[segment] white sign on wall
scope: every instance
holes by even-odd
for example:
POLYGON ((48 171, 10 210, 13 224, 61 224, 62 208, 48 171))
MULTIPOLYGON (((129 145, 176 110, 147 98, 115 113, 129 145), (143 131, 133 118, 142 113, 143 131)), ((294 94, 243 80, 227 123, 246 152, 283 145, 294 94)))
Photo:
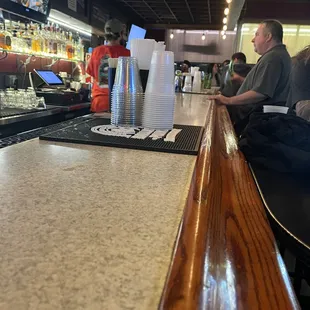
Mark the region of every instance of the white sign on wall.
POLYGON ((77 0, 68 0, 68 7, 69 9, 74 11, 77 12, 77 0))

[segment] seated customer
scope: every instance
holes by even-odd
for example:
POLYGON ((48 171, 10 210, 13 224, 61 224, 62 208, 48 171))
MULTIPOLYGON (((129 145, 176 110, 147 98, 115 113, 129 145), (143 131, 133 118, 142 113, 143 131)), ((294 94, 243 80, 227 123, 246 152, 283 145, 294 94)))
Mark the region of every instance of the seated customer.
POLYGON ((235 111, 233 118, 234 123, 242 121, 246 121, 250 113, 258 108, 261 108, 263 104, 285 105, 289 93, 290 83, 291 59, 285 47, 282 43, 283 37, 283 29, 280 22, 273 20, 265 20, 260 24, 252 41, 254 45, 255 52, 262 56, 251 70, 245 79, 236 96, 228 97, 222 95, 210 96, 210 99, 216 99, 218 103, 230 106, 239 106, 235 111))
POLYGON ((291 88, 289 97, 287 102, 287 106, 294 109, 295 107, 297 116, 300 116, 310 122, 310 46, 307 46, 293 58, 293 62, 291 74, 291 88))
POLYGON ((246 62, 246 58, 245 54, 239 52, 232 55, 232 72, 229 72, 229 70, 227 70, 225 78, 223 80, 223 85, 222 85, 220 90, 222 95, 227 97, 231 97, 236 95, 242 84, 247 75, 251 70, 251 66, 247 65, 246 62))
POLYGON ((181 65, 181 69, 182 73, 190 73, 191 64, 188 60, 184 60, 182 64, 181 65))

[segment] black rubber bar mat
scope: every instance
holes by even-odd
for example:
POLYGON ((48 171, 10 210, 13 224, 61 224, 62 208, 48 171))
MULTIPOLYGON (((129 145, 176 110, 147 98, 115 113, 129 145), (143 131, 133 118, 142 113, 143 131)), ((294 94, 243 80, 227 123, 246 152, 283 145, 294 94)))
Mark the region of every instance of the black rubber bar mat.
POLYGON ((174 128, 182 130, 176 138, 175 142, 166 142, 162 139, 154 140, 147 138, 143 140, 129 138, 110 136, 106 136, 91 132, 91 127, 102 125, 106 125, 110 124, 110 119, 95 119, 85 120, 85 122, 78 124, 47 134, 41 135, 40 139, 45 140, 70 143, 75 143, 96 145, 117 147, 153 151, 173 153, 193 155, 197 155, 199 150, 201 140, 204 129, 203 127, 196 126, 174 125, 174 128))
POLYGON ((10 108, 4 108, 0 110, 0 118, 15 116, 27 114, 31 113, 40 112, 47 110, 49 109, 28 109, 10 108))

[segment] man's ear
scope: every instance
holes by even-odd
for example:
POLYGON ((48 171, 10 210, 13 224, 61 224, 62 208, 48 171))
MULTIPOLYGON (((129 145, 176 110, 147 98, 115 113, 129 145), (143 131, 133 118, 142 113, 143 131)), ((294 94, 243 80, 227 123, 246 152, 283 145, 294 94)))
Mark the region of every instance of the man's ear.
POLYGON ((266 37, 266 41, 269 42, 272 40, 272 35, 269 31, 269 33, 267 33, 266 37))

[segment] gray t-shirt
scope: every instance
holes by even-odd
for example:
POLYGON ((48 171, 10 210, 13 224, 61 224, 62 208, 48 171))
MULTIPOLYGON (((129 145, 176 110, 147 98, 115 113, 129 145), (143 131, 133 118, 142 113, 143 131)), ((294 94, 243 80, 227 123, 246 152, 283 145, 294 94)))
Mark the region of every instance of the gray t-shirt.
POLYGON ((232 107, 234 117, 232 117, 233 122, 235 123, 246 117, 250 113, 257 108, 259 108, 263 105, 285 105, 290 89, 291 58, 286 49, 285 45, 281 44, 274 47, 261 56, 256 64, 249 73, 238 91, 237 96, 251 90, 255 91, 266 96, 267 98, 261 102, 254 104, 249 104, 241 106, 236 106, 232 107))
POLYGON ((264 103, 269 104, 285 104, 289 93, 290 85, 291 59, 286 49, 285 45, 281 44, 274 47, 261 56, 257 63, 248 74, 237 94, 239 95, 251 90, 255 91, 266 96, 264 103))

